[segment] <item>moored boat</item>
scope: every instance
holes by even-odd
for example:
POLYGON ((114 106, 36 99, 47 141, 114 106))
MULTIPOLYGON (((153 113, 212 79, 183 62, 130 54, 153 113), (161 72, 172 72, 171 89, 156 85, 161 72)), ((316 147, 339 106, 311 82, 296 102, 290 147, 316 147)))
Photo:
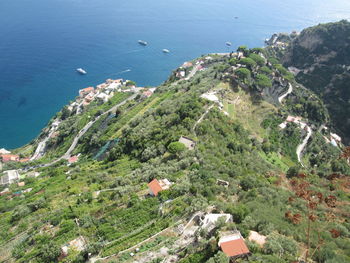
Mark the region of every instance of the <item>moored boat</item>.
POLYGON ((84 75, 88 73, 83 69, 81 68, 78 68, 75 70, 79 73, 84 75))
POLYGON ((149 44, 147 42, 142 40, 138 40, 138 42, 139 44, 145 46, 149 44))

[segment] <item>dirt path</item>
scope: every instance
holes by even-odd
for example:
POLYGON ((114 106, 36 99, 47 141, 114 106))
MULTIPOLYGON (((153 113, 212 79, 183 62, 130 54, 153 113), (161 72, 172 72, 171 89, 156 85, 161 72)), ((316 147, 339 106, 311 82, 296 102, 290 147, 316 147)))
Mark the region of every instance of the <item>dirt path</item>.
POLYGON ((194 125, 192 129, 196 136, 197 136, 195 130, 199 123, 201 123, 204 118, 214 106, 214 104, 212 104, 201 116, 196 122, 194 125))

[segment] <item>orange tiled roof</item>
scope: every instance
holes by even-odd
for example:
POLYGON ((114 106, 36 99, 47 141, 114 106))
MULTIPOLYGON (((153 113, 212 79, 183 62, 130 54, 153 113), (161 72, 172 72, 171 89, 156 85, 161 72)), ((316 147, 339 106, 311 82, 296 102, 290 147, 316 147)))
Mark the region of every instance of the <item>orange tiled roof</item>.
POLYGON ((70 163, 74 163, 78 161, 78 156, 73 156, 69 158, 68 161, 70 163))
POLYGON ((220 245, 222 250, 227 256, 232 257, 233 257, 250 253, 243 239, 242 238, 238 239, 224 242, 223 241, 220 245))
POLYGON ((159 192, 163 190, 161 186, 160 185, 159 181, 157 179, 153 179, 148 185, 148 186, 151 190, 154 195, 157 196, 159 192))
POLYGON ((1 155, 3 162, 15 161, 19 161, 19 157, 18 155, 8 154, 5 154, 1 155))

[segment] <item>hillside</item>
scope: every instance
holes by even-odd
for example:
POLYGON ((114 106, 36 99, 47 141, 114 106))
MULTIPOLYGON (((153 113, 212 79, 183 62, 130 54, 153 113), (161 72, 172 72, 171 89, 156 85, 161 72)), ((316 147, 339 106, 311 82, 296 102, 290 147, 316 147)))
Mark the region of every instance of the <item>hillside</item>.
POLYGON ((350 168, 344 146, 333 138, 331 127, 324 129, 332 120, 319 97, 296 81, 293 75, 274 58, 269 56, 270 50, 242 47, 233 54, 210 54, 186 63, 174 71, 166 82, 156 88, 138 87, 133 81, 109 80, 94 89, 81 90, 79 97, 57 113, 38 137, 30 144, 12 151, 22 158, 31 158, 26 162, 4 162, 3 170, 17 169, 19 176, 12 184, 0 186, 0 262, 163 262, 229 262, 226 250, 218 245, 219 241, 234 235, 249 248, 249 253, 239 253, 237 262, 257 262, 296 262, 305 258, 312 262, 346 262, 350 261, 349 182, 350 168))
POLYGON ((350 22, 345 20, 335 23, 321 24, 317 26, 305 29, 298 35, 290 35, 292 36, 281 35, 277 41, 283 42, 287 44, 287 49, 277 52, 283 64, 287 67, 294 67, 294 71, 297 73, 296 77, 297 81, 316 93, 324 102, 331 116, 332 124, 345 140, 347 144, 350 142, 350 85, 350 22))

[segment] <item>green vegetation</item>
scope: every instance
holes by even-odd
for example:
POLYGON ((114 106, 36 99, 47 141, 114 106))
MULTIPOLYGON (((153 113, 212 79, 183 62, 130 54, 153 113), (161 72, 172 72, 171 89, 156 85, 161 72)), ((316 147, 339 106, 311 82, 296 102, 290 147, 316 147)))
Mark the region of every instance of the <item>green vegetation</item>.
MULTIPOLYGON (((172 75, 149 99, 138 95, 110 114, 101 115, 131 94, 118 93, 107 103, 100 104, 93 102, 78 116, 64 108, 57 116, 62 120, 57 138, 50 138, 48 152, 40 162, 48 162, 66 151, 75 136, 91 120, 101 116, 81 138, 73 154, 81 153, 78 162, 68 166, 64 160, 49 167, 35 167, 42 174, 37 178, 24 177, 25 186, 10 184, 9 193, 0 196, 0 261, 31 262, 57 262, 62 246, 81 236, 88 245, 80 251, 70 250, 63 262, 85 262, 89 256, 102 257, 113 256, 105 261, 116 262, 133 262, 132 252, 141 257, 154 252, 151 262, 160 262, 165 257, 158 253, 163 246, 169 248, 169 254, 177 254, 181 263, 228 262, 228 258, 217 248, 221 233, 238 229, 246 240, 251 230, 267 237, 267 242, 262 246, 246 241, 251 253, 250 262, 292 262, 306 254, 316 262, 349 262, 349 248, 350 226, 346 220, 349 211, 349 196, 345 186, 349 184, 350 167, 344 157, 340 157, 342 149, 327 143, 323 137, 329 135, 318 128, 329 120, 327 111, 317 96, 301 87, 289 76, 289 72, 275 59, 270 58, 266 61, 260 56, 265 50, 240 47, 246 58, 215 56, 203 62, 204 70, 197 72, 190 80, 180 80, 172 75), (193 237, 193 242, 182 246, 183 238, 180 230, 197 211, 232 214, 233 223, 218 222, 212 231, 200 230, 193 237), (303 153, 303 168, 298 161, 296 149, 307 133, 295 123, 287 123, 285 128, 278 127, 289 115, 299 115, 313 128, 313 134, 303 153), (154 179, 167 179, 173 183, 169 189, 162 191, 156 196, 149 196, 147 184, 154 179), (293 85, 293 92, 283 104, 276 103, 275 88, 293 85), (183 135, 197 141, 194 150, 189 150, 178 140, 183 135), (201 94, 213 91, 223 106, 204 99, 201 94), (314 196, 323 201, 313 205, 314 196), (220 185, 218 179, 228 182, 227 186, 220 185), (308 190, 309 196, 300 193, 300 189, 308 190), (331 221, 327 214, 333 214, 331 221), (93 159, 99 152, 99 158, 93 159)), ((22 149, 27 152, 34 148, 28 146, 22 149)), ((249 262, 243 258, 239 262, 249 262)))

